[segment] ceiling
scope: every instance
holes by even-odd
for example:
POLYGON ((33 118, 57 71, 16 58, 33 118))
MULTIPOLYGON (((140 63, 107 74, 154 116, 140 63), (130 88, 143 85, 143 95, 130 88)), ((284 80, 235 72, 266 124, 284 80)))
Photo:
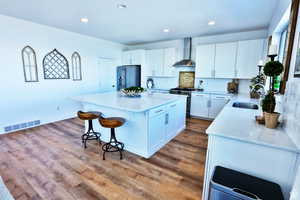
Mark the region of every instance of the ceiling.
POLYGON ((268 27, 279 0, 147 0, 52 0, 28 0, 24 1, 16 0, 0 0, 0 14, 11 16, 83 34, 99 38, 126 44, 132 44, 182 38, 188 36, 195 36, 243 31, 259 29, 268 27), (81 17, 87 17, 90 22, 85 24, 80 22, 81 17), (126 4, 128 7, 124 9, 117 8, 117 4, 126 4), (207 26, 210 20, 216 21, 216 26, 207 26), (166 28, 170 29, 170 33, 164 33, 162 30, 166 28))

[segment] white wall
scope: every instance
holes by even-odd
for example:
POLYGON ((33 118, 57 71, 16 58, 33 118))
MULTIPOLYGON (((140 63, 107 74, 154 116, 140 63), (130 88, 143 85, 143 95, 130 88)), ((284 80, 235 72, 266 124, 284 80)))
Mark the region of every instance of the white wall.
POLYGON ((97 62, 100 57, 112 58, 116 59, 116 63, 120 65, 121 52, 124 47, 119 44, 103 40, 97 39, 66 31, 13 18, 0 15, 0 24, 1 28, 0 41, 0 84, 1 82, 0 92, 1 96, 0 101, 0 111, 3 115, 0 119, 0 134, 3 130, 4 126, 40 119, 42 123, 46 123, 56 121, 74 116, 79 108, 79 104, 72 101, 70 98, 76 95, 101 91, 99 80, 99 71, 97 71, 97 62), (59 50, 68 60, 70 65, 70 76, 72 73, 70 57, 75 50, 81 54, 83 79, 82 81, 72 81, 72 78, 68 80, 43 80, 43 74, 42 61, 44 56, 55 48, 59 50), (24 80, 21 51, 27 44, 35 49, 37 56, 39 83, 25 83, 24 80))
MULTIPOLYGON (((224 34, 207 36, 195 37, 193 39, 193 44, 192 57, 195 61, 196 46, 200 44, 216 43, 227 42, 231 42, 241 40, 259 39, 263 38, 266 39, 268 34, 268 29, 263 29, 261 30, 257 30, 253 31, 243 32, 224 34)), ((173 47, 178 48, 179 52, 179 58, 182 58, 183 44, 183 40, 171 40, 169 41, 165 41, 126 46, 129 49, 153 49, 173 47)), ((195 69, 189 68, 176 68, 177 73, 175 78, 159 78, 155 77, 154 79, 156 88, 165 89, 173 88, 178 86, 178 71, 190 71, 195 69)), ((206 90, 220 91, 227 91, 227 83, 231 81, 231 79, 200 79, 204 81, 204 85, 206 90)), ((240 80, 240 84, 239 91, 241 93, 249 93, 249 84, 250 84, 249 80, 240 80)), ((198 85, 199 79, 197 79, 196 82, 195 87, 199 86, 198 85)))

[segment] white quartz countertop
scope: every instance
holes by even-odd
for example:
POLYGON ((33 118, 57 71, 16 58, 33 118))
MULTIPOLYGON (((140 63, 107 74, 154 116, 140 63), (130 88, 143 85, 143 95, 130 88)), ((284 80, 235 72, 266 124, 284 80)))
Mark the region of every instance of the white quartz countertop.
POLYGON ((261 110, 244 109, 232 107, 233 102, 250 102, 254 103, 259 104, 257 100, 253 100, 246 96, 239 96, 232 97, 232 99, 223 109, 217 117, 206 131, 207 135, 213 135, 233 139, 245 142, 268 146, 270 147, 296 152, 300 152, 300 151, 292 141, 283 128, 280 127, 276 129, 269 129, 262 125, 256 123, 255 118, 256 115, 261 115, 261 110))
POLYGON ((100 93, 80 96, 74 97, 72 99, 83 103, 87 103, 116 109, 123 110, 131 112, 143 112, 163 105, 179 100, 183 98, 188 98, 184 95, 165 94, 159 93, 149 94, 146 92, 141 95, 141 97, 127 97, 119 92, 109 92, 107 93, 100 93))

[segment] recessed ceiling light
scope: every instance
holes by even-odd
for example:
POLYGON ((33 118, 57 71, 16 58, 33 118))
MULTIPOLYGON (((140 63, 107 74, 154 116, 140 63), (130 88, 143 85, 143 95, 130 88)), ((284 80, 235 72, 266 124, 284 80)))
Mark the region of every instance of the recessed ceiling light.
POLYGON ((169 33, 170 31, 170 29, 166 28, 164 29, 163 30, 164 33, 169 33))
POLYGON ((117 8, 122 9, 127 8, 127 5, 125 4, 119 4, 118 3, 117 8))
POLYGON ((85 17, 83 18, 82 18, 79 20, 83 23, 88 23, 89 21, 89 19, 85 17))
POLYGON ((214 21, 210 21, 209 20, 208 25, 212 26, 216 24, 216 22, 214 21))

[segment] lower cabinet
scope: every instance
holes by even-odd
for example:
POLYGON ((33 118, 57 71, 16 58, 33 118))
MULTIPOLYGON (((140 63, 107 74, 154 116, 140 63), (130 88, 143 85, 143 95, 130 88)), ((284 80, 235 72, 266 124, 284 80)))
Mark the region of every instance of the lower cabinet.
POLYGON ((191 105, 191 115, 197 117, 214 119, 220 112, 223 108, 230 100, 230 96, 226 95, 218 95, 208 94, 194 93, 192 94, 191 105))
POLYGON ((159 149, 171 139, 175 137, 183 127, 183 126, 185 119, 185 110, 181 109, 185 107, 185 106, 182 102, 178 101, 177 102, 171 103, 169 104, 149 111, 149 122, 148 126, 149 132, 148 136, 149 140, 149 148, 150 152, 155 152, 159 149))
POLYGON ((202 94, 194 93, 192 94, 191 105, 191 115, 194 116, 205 118, 208 118, 209 112, 209 105, 210 95, 208 94, 202 94))
POLYGON ((160 148, 160 147, 163 143, 165 138, 166 126, 166 114, 167 114, 165 110, 162 110, 156 115, 151 116, 149 120, 149 145, 151 150, 155 151, 155 150, 160 148))
POLYGON ((211 95, 209 107, 209 113, 208 118, 212 118, 213 119, 217 117, 217 116, 221 111, 226 104, 230 101, 230 97, 229 96, 219 95, 211 95))

